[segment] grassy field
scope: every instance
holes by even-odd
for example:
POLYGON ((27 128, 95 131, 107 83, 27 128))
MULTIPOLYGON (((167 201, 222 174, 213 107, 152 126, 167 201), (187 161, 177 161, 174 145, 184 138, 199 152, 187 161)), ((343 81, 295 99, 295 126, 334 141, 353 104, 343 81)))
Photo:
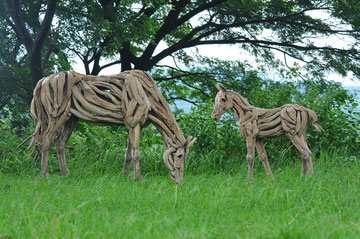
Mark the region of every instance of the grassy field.
POLYGON ((335 160, 325 157, 314 162, 315 176, 308 178, 300 178, 300 161, 273 169, 276 181, 272 182, 268 180, 260 164, 257 164, 253 183, 246 183, 246 164, 239 165, 239 170, 233 175, 226 173, 190 175, 186 174, 183 184, 176 185, 166 176, 145 175, 146 183, 123 179, 119 174, 105 173, 89 176, 77 175, 76 171, 70 176, 63 178, 54 173, 46 179, 31 173, 21 173, 17 176, 13 174, 0 173, 0 238, 360 238, 360 163, 357 158, 335 160))

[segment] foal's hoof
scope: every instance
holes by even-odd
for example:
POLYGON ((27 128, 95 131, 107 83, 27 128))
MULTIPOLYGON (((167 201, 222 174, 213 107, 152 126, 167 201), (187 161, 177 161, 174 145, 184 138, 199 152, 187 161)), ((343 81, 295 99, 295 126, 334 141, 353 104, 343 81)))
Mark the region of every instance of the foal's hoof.
POLYGON ((124 171, 122 174, 122 175, 125 179, 129 179, 129 174, 131 173, 124 171))
POLYGON ((48 170, 44 169, 41 170, 41 174, 44 178, 45 177, 49 176, 49 174, 48 170))
POLYGON ((135 181, 139 182, 143 184, 148 184, 148 182, 144 179, 143 179, 141 175, 140 177, 138 176, 139 177, 134 176, 134 181, 135 181))
POLYGON ((301 177, 311 177, 315 174, 312 172, 309 172, 305 173, 301 173, 301 177))

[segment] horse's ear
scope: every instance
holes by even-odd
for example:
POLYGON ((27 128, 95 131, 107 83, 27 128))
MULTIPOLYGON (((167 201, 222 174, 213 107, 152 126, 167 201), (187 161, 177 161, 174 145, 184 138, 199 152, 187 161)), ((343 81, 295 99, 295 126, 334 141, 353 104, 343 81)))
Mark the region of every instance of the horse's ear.
POLYGON ((228 91, 227 90, 223 85, 219 85, 219 88, 217 88, 224 92, 228 91))
POLYGON ((193 145, 197 138, 196 137, 193 139, 192 140, 192 136, 190 136, 186 139, 186 143, 185 143, 187 147, 189 147, 193 145))

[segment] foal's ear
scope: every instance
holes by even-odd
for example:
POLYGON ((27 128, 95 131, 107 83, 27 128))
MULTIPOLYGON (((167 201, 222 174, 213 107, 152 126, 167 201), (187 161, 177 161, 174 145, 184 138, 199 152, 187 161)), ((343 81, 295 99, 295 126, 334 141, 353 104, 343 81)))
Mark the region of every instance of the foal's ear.
POLYGON ((222 85, 216 85, 216 88, 220 91, 226 92, 228 90, 222 85))

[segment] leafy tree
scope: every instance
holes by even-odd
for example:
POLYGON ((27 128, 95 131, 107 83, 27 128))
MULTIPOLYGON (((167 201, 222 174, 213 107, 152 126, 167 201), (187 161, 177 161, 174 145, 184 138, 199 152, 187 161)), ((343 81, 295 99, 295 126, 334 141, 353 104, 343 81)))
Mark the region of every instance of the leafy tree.
POLYGON ((4 10, 6 5, 7 14, 2 16, 14 32, 13 36, 15 35, 25 48, 28 56, 33 86, 42 78, 45 65, 51 52, 51 43, 48 52, 45 59, 42 59, 42 52, 45 40, 50 30, 56 7, 56 0, 48 0, 46 5, 41 1, 24 1, 21 5, 19 0, 3 0, 1 6, 4 10), (46 11, 44 16, 43 14, 44 8, 44 4, 46 11), (43 16, 43 20, 41 22, 40 19, 43 16))
POLYGON ((150 70, 166 57, 173 56, 187 65, 192 59, 184 49, 202 45, 225 44, 238 44, 240 48, 249 52, 257 58, 264 65, 282 69, 280 60, 274 56, 274 52, 281 52, 285 58, 294 58, 304 63, 304 68, 315 74, 325 70, 333 70, 344 75, 350 72, 359 77, 359 54, 358 41, 359 27, 357 17, 357 7, 348 7, 358 4, 350 1, 341 2, 337 1, 261 1, 255 0, 241 1, 235 0, 191 1, 187 0, 171 1, 164 0, 142 1, 104 1, 77 1, 63 7, 62 15, 58 17, 64 20, 64 29, 83 29, 79 31, 66 31, 72 33, 72 39, 78 39, 71 47, 83 60, 86 69, 91 61, 95 70, 87 72, 96 74, 100 69, 104 69, 107 65, 100 66, 100 58, 116 58, 111 64, 121 63, 121 70, 133 68, 150 70), (352 40, 351 44, 342 47, 316 43, 315 39, 332 37, 340 37, 345 40, 352 40), (161 47, 161 43, 166 43, 166 47, 161 47), (316 16, 323 15, 322 19, 316 16))
MULTIPOLYGON (((327 71, 335 71, 345 76, 350 73, 356 77, 360 77, 359 64, 359 7, 356 0, 330 1, 306 0, 299 1, 231 0, 129 0, 125 1, 115 0, 105 0, 93 1, 87 0, 71 1, 59 0, 18 1, 3 0, 2 7, 6 6, 7 12, 3 13, 1 19, 14 31, 4 38, 9 39, 16 36, 25 47, 29 60, 33 84, 41 77, 44 70, 44 64, 52 53, 61 51, 63 55, 70 56, 69 51, 81 58, 87 73, 96 75, 103 69, 115 64, 121 64, 121 71, 133 68, 150 70, 159 65, 160 61, 170 56, 188 66, 194 59, 185 49, 202 45, 225 44, 237 44, 240 49, 247 51, 256 58, 259 64, 259 69, 264 68, 275 69, 281 72, 288 71, 285 60, 296 59, 301 62, 304 70, 313 75, 321 77, 327 71), (316 39, 337 37, 348 43, 341 46, 334 46, 317 43, 316 39), (280 61, 274 52, 283 53, 285 61, 280 61), (47 54, 42 54, 44 43, 48 48, 47 54), (106 58, 108 63, 102 63, 106 58), (55 15, 56 21, 52 21, 55 15)), ((21 50, 18 55, 25 53, 21 50)))
POLYGON ((27 125, 30 119, 28 114, 29 110, 29 106, 32 96, 32 89, 38 81, 43 75, 47 75, 55 71, 70 70, 70 62, 64 49, 60 49, 61 45, 57 42, 58 38, 51 31, 57 28, 52 22, 55 11, 56 1, 18 1, 20 0, 12 1, 5 0, 0 2, 0 75, 1 73, 0 82, 1 87, 0 96, 0 118, 11 118, 13 126, 23 125, 27 125))

